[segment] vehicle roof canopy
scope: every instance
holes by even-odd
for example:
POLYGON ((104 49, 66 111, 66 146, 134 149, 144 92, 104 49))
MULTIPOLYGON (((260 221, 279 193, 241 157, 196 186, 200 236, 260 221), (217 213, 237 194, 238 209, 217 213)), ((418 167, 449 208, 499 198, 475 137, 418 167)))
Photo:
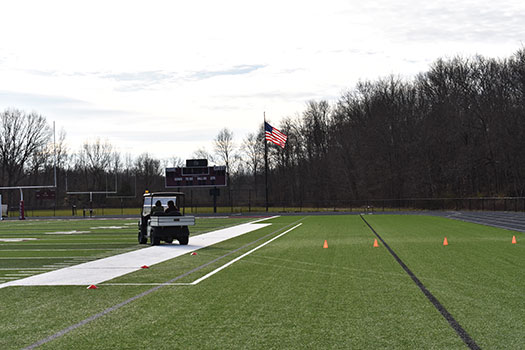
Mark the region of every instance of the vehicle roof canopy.
POLYGON ((147 197, 170 197, 178 196, 182 196, 186 195, 182 192, 155 192, 153 193, 146 193, 142 196, 147 197))

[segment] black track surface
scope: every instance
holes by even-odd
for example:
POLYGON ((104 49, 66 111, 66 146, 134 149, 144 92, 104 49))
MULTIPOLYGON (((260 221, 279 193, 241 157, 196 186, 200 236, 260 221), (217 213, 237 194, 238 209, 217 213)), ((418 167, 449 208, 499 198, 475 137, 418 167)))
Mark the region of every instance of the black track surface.
POLYGON ((525 213, 521 212, 477 212, 456 211, 452 212, 432 212, 432 215, 435 215, 458 220, 485 225, 491 226, 514 231, 525 232, 525 213))

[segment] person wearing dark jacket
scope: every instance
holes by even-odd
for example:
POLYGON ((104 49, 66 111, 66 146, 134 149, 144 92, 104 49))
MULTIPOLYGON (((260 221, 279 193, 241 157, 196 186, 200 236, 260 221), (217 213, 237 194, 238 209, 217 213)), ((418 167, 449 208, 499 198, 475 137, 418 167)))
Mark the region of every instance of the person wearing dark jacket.
POLYGON ((164 209, 162 205, 160 200, 157 200, 154 207, 152 207, 151 212, 152 214, 157 213, 163 213, 164 211, 164 209))
POLYGON ((179 210, 175 205, 174 201, 170 200, 167 204, 168 206, 166 210, 165 211, 166 214, 179 215, 181 215, 179 210))

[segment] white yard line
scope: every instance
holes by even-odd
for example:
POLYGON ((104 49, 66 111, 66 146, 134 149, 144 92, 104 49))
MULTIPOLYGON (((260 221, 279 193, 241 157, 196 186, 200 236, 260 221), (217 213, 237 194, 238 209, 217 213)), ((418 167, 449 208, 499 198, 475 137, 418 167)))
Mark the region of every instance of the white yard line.
MULTIPOLYGON (((6 267, 4 268, 0 268, 0 271, 23 271, 30 270, 27 272, 31 271, 38 270, 49 270, 48 268, 42 267, 6 267)), ((41 272, 43 271, 39 271, 37 272, 41 272)))
POLYGON ((191 283, 103 283, 102 286, 186 286, 191 285, 191 283))
MULTIPOLYGON (((98 284, 132 272, 140 270, 143 265, 150 266, 192 252, 270 225, 258 222, 275 217, 271 217, 203 234, 190 238, 191 245, 182 246, 178 245, 164 245, 145 248, 77 265, 64 268, 1 284, 0 288, 11 286, 38 286, 61 285, 85 285, 98 284)), ((77 257, 60 257, 64 259, 77 257)))
POLYGON ((73 248, 71 249, 6 249, 1 251, 4 252, 25 252, 29 251, 34 252, 47 252, 51 251, 55 252, 62 251, 105 251, 125 250, 130 248, 117 248, 113 249, 109 248, 73 248))
POLYGON ((277 239, 287 233, 293 230, 302 225, 302 223, 300 223, 295 226, 280 234, 267 241, 247 252, 223 265, 216 269, 192 282, 186 283, 104 283, 104 285, 161 285, 184 286, 194 286, 210 277, 229 266, 238 261, 257 250, 277 239))
POLYGON ((190 284, 195 285, 208 278, 227 267, 238 261, 248 255, 268 244, 282 236, 287 233, 302 225, 302 223, 299 223, 299 224, 278 235, 275 237, 256 247, 244 254, 234 259, 213 271, 198 279, 190 284))
POLYGON ((25 260, 44 259, 72 259, 76 257, 64 256, 66 257, 0 257, 0 260, 25 260))
POLYGON ((36 238, 0 238, 0 242, 18 242, 33 241, 38 239, 36 238))

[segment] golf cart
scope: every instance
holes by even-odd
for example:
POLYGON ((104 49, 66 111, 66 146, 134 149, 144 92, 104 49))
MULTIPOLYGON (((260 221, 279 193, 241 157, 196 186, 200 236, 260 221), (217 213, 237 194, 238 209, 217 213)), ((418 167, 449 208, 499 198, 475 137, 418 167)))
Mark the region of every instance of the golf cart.
POLYGON ((159 245, 162 240, 168 243, 172 243, 174 239, 179 241, 180 245, 187 245, 189 241, 189 231, 188 226, 195 224, 195 216, 184 216, 184 193, 178 192, 162 192, 158 193, 145 193, 143 197, 143 204, 141 218, 138 224, 139 228, 138 237, 139 244, 146 244, 149 239, 151 245, 159 245))

